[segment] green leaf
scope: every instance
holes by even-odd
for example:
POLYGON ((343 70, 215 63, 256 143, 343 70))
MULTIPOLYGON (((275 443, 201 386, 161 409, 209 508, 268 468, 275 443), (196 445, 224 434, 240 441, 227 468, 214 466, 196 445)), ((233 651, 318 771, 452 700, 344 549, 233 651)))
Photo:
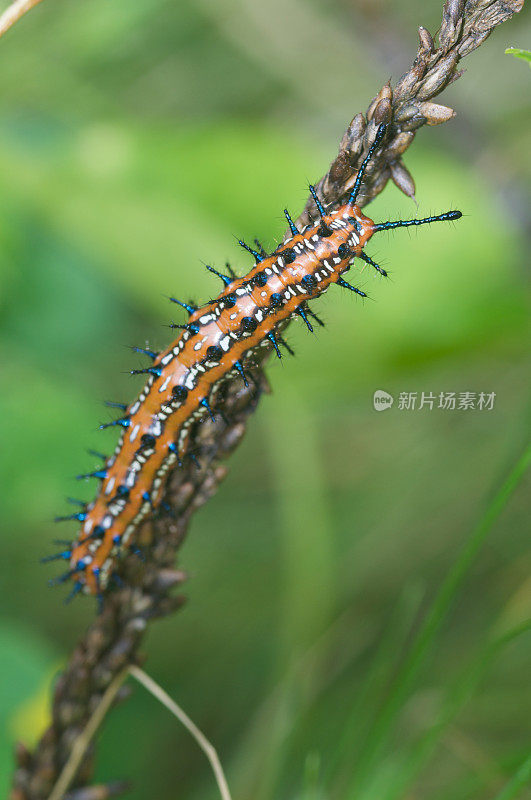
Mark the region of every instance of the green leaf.
POLYGON ((531 69, 531 51, 518 48, 512 47, 505 50, 505 54, 510 54, 516 57, 528 62, 531 69))
POLYGON ((531 780, 531 754, 525 760, 515 774, 506 785, 500 793, 496 796, 495 800, 511 800, 518 797, 520 792, 531 780))
POLYGON ((381 755, 385 745, 390 737, 392 727, 422 666, 426 660, 439 631, 457 596, 458 592, 495 522, 531 463, 531 447, 528 447, 516 463, 511 472, 491 501, 478 524, 472 531, 461 552, 448 573, 428 611, 416 639, 412 645, 397 675, 393 688, 374 722, 373 729, 366 739, 360 760, 360 766, 352 781, 349 796, 366 798, 373 795, 367 792, 372 776, 377 769, 376 765, 381 762, 381 755))

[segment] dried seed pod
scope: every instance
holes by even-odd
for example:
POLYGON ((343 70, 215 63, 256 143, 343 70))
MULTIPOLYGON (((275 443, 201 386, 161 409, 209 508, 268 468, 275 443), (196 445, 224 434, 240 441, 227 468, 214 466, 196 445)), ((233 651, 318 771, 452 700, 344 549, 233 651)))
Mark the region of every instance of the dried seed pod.
POLYGON ((181 607, 186 603, 186 598, 183 594, 178 596, 162 598, 157 607, 151 616, 153 619, 164 616, 171 613, 181 607))
POLYGON ((416 71, 417 75, 421 75, 425 74, 431 54, 431 49, 426 47, 424 42, 424 38, 421 38, 419 32, 419 45, 415 59, 413 65, 416 71))
POLYGON ((392 115, 392 111, 391 100, 387 98, 382 98, 374 109, 373 120, 376 125, 384 123, 388 123, 391 119, 392 115))
POLYGON ((474 10, 470 14, 470 18, 465 20, 462 37, 462 41, 459 46, 459 53, 461 57, 466 55, 481 45, 490 34, 495 27, 509 19, 513 14, 521 11, 525 0, 505 0, 505 2, 475 4, 474 10))
POLYGON ((106 659, 107 664, 109 668, 116 672, 125 667, 129 659, 129 655, 133 648, 133 642, 129 638, 124 636, 109 652, 106 659))
POLYGON ((347 194, 352 188, 355 182, 356 178, 356 172, 352 173, 349 178, 346 182, 343 188, 343 194, 347 194))
POLYGON ((381 192, 385 187, 390 177, 390 172, 389 168, 385 168, 379 173, 375 177, 371 185, 369 190, 368 195, 371 199, 381 192))
POLYGON ((358 113, 352 120, 344 134, 339 147, 339 152, 346 152, 350 154, 356 154, 360 152, 364 132, 366 127, 366 123, 363 114, 358 113))
POLYGON ((398 160, 401 155, 406 151, 414 139, 415 133, 414 131, 401 131, 398 135, 393 138, 385 152, 384 157, 386 161, 391 161, 398 160))
POLYGON ((94 690, 99 689, 103 690, 106 689, 112 680, 113 674, 106 662, 102 662, 95 667, 93 673, 93 680, 94 690))
MULTIPOLYGON (((373 143, 376 137, 378 126, 373 119, 368 125, 365 133, 364 140, 364 148, 368 150, 373 143)), ((375 165, 372 163, 369 167, 373 166, 375 165)))
POLYGON ((463 11, 465 3, 464 0, 446 0, 443 10, 443 20, 452 23, 455 27, 462 19, 463 11))
POLYGON ((176 585, 179 585, 187 580, 187 573, 181 570, 167 568, 159 570, 153 582, 153 587, 159 591, 166 591, 176 585))
MULTIPOLYGON (((75 744, 79 738, 83 734, 84 726, 72 726, 65 732, 63 738, 60 745, 64 748, 64 752, 68 753, 75 744)), ((54 773, 54 779, 56 777, 54 773)))
POLYGON ((443 19, 441 27, 439 31, 438 37, 441 49, 445 51, 454 45, 463 25, 463 14, 464 0, 446 0, 443 10, 443 19))
POLYGON ((418 100, 428 100, 442 89, 445 84, 449 81, 459 57, 456 52, 449 54, 439 62, 435 70, 428 75, 417 93, 418 100))
POLYGON ((420 102, 418 108, 419 112, 425 117, 427 124, 432 126, 443 123, 455 116, 455 111, 448 107, 430 102, 420 102))
POLYGON ((394 92, 395 103, 399 101, 411 98, 414 94, 425 72, 421 68, 417 71, 415 66, 414 66, 401 77, 396 86, 394 92))
POLYGON ((406 121, 416 116, 418 112, 417 105, 410 103, 404 103, 395 114, 395 119, 397 123, 401 123, 406 121))
POLYGON ((63 727, 68 727, 77 722, 81 721, 85 715, 85 706, 81 703, 70 700, 68 703, 62 703, 59 721, 63 727))
POLYGON ((410 198, 415 198, 415 183, 412 176, 402 161, 396 161, 390 163, 391 178, 397 187, 410 198))
POLYGON ((403 123, 402 126, 403 130, 411 133, 415 131, 426 123, 426 120, 424 116, 420 114, 416 114, 413 118, 403 123))
POLYGON ((56 778, 56 772, 53 763, 45 761, 33 774, 28 784, 28 792, 26 796, 31 798, 44 796, 47 797, 51 790, 56 778))
POLYGON ((450 85, 460 78, 465 72, 466 71, 464 68, 459 70, 455 70, 449 80, 446 86, 448 87, 450 85))
POLYGON ((434 49, 434 43, 433 38, 428 30, 423 26, 419 26, 418 31, 419 39, 422 50, 428 54, 431 55, 434 49))
POLYGON ((374 116, 375 111, 379 104, 382 100, 386 100, 390 103, 393 97, 393 93, 388 81, 381 89, 372 101, 368 109, 367 113, 367 117, 368 121, 372 121, 374 116))
POLYGON ((351 158, 347 151, 342 151, 332 164, 326 181, 324 186, 325 194, 328 194, 330 190, 333 186, 338 184, 341 185, 347 180, 352 170, 351 163, 351 158))

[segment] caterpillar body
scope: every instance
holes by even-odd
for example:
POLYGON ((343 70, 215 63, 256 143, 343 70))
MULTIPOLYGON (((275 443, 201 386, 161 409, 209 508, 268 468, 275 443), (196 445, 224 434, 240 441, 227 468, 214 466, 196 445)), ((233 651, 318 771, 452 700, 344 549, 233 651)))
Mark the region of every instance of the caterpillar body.
POLYGON ((320 218, 299 231, 285 210, 292 235, 269 255, 241 243, 254 256, 255 264, 248 274, 240 278, 222 275, 210 267, 224 282, 224 289, 217 298, 200 308, 175 300, 189 312, 189 319, 178 338, 161 354, 144 351, 154 359, 152 365, 146 369, 147 381, 138 398, 128 406, 121 406, 124 415, 110 424, 122 428, 121 438, 114 452, 101 469, 84 477, 96 477, 102 481, 96 499, 77 513, 60 519, 74 519, 82 523, 77 539, 65 550, 46 559, 62 558, 69 562, 69 570, 54 581, 74 580, 71 596, 81 592, 101 596, 109 586, 118 557, 134 544, 139 525, 160 505, 167 475, 187 457, 191 426, 205 416, 214 417, 216 412, 210 405, 213 390, 231 374, 237 373, 246 384, 245 362, 261 347, 272 348, 280 358, 278 328, 293 315, 300 315, 311 330, 308 302, 320 296, 334 283, 364 296, 363 292, 345 281, 343 276, 355 258, 360 258, 385 276, 386 272, 364 253, 364 246, 377 231, 459 218, 462 214, 458 210, 419 220, 376 223, 362 213, 356 201, 366 166, 385 135, 385 125, 381 125, 359 170, 347 203, 329 212, 322 205, 314 189, 310 187, 320 218))

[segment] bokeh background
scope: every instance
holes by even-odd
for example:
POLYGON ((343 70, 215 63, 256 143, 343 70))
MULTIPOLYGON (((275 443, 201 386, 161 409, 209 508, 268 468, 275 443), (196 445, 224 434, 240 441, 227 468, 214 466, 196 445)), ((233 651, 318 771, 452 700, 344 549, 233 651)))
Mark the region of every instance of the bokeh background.
MULTIPOLYGON (((529 523, 525 481, 513 494, 426 638, 417 639, 438 591, 460 557, 494 492, 521 454, 528 426, 529 354, 526 338, 525 272, 528 265, 529 67, 503 52, 507 46, 529 46, 530 16, 525 10, 464 62, 468 73, 440 99, 459 113, 451 124, 421 131, 405 160, 416 179, 418 208, 392 185, 369 207, 377 221, 462 208, 460 223, 380 235, 367 251, 391 271, 388 282, 364 268, 358 280, 371 302, 332 290, 315 307, 328 324, 312 338, 301 324, 290 327, 289 339, 298 356, 267 368, 274 393, 263 400, 218 495, 195 518, 179 563, 190 573, 185 610, 153 626, 147 643, 149 671, 185 709, 218 747, 235 799, 462 800, 497 797, 530 753, 530 634, 526 628, 531 598, 529 523), (403 410, 373 411, 372 396, 377 388, 391 392, 496 392, 494 410, 403 410)), ((324 174, 348 120, 366 105, 390 75, 396 80, 413 59, 418 24, 437 30, 441 3, 418 0, 134 0, 45 0, 0 41, 1 542, 0 603, 0 790, 8 791, 13 741, 35 742, 46 724, 50 686, 94 610, 88 599, 63 607, 61 592, 45 585, 54 569, 37 563, 60 533, 50 520, 66 510, 65 494, 89 498, 93 487, 76 485, 73 475, 94 466, 84 448, 109 449, 115 435, 95 430, 109 416, 102 399, 129 400, 140 386, 126 371, 140 363, 126 345, 167 345, 175 312, 166 295, 207 299, 220 289, 200 262, 222 265, 228 257, 242 274, 251 264, 235 245, 234 235, 273 245, 284 232, 283 206, 297 214, 305 201, 307 182, 324 174)), ((208 765, 189 735, 137 685, 131 700, 110 715, 99 740, 98 778, 132 778, 132 798, 214 798, 217 792, 208 765)), ((531 798, 524 787, 509 796, 531 798)))

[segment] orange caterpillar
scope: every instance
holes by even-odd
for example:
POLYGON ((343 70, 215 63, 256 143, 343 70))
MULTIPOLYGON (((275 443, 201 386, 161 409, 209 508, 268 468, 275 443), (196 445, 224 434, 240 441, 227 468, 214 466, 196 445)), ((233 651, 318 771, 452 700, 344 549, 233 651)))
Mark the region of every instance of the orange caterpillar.
POLYGON ((321 295, 334 283, 364 296, 363 292, 347 283, 342 276, 348 270, 354 258, 360 258, 386 276, 385 272, 363 252, 366 243, 378 231, 438 221, 459 219, 461 212, 453 211, 429 218, 376 224, 362 213, 356 202, 366 166, 385 135, 386 125, 381 125, 358 173, 348 202, 327 213, 312 186, 309 186, 321 219, 299 231, 285 210, 292 236, 281 244, 270 256, 239 243, 255 257, 256 264, 244 278, 227 277, 208 267, 221 278, 226 286, 218 297, 199 309, 174 300, 189 311, 190 317, 181 334, 163 353, 143 352, 153 357, 153 365, 144 371, 149 377, 138 398, 130 406, 122 406, 125 415, 111 424, 123 427, 122 436, 114 454, 101 469, 87 476, 102 479, 97 497, 78 513, 61 519, 75 519, 83 523, 77 539, 63 552, 48 558, 62 558, 69 561, 69 570, 54 582, 75 581, 71 596, 81 591, 100 596, 107 589, 118 555, 133 545, 139 524, 159 506, 167 475, 186 458, 190 426, 207 415, 215 417, 209 401, 213 388, 230 374, 238 373, 246 384, 244 362, 260 347, 272 348, 280 358, 278 325, 297 313, 312 331, 308 316, 315 317, 306 304, 321 295))

